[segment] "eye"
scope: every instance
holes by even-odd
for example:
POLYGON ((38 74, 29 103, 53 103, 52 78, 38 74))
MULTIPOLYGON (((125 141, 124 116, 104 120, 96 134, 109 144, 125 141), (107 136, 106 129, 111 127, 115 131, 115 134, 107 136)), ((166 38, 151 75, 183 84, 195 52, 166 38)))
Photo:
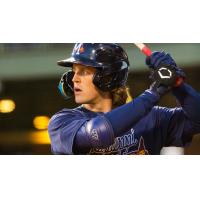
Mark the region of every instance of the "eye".
POLYGON ((93 73, 92 71, 88 69, 84 69, 81 73, 81 75, 89 75, 93 73))
POLYGON ((83 73, 86 75, 92 74, 91 73, 91 71, 90 71, 86 69, 86 71, 85 69, 83 73))

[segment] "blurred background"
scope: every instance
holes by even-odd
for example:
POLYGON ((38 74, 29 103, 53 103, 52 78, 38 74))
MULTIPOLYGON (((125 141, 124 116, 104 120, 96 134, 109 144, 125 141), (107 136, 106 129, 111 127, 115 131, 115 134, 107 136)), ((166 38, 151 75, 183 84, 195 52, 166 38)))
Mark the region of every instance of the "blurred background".
MULTIPOLYGON (((46 155, 51 154, 50 142, 47 131, 48 121, 53 114, 65 107, 70 108, 77 106, 72 100, 66 101, 61 97, 57 88, 61 75, 65 72, 65 68, 58 67, 56 63, 59 60, 70 56, 74 44, 49 44, 45 43, 41 44, 37 43, 32 44, 30 43, 1 43, 0 46, 0 154, 27 154, 46 155)), ((153 44, 149 43, 148 46, 153 50, 164 50, 170 53, 176 61, 178 65, 182 67, 186 73, 187 77, 187 82, 193 86, 196 90, 200 92, 200 44, 175 44, 165 43, 153 44)), ((133 44, 121 44, 128 53, 131 67, 130 68, 128 83, 132 97, 136 97, 149 87, 150 83, 148 78, 149 72, 144 63, 145 58, 133 44)), ((193 139, 192 143, 190 147, 185 148, 185 154, 200 154, 200 136, 196 135, 193 139)), ((176 106, 176 101, 170 94, 162 99, 159 105, 171 107, 176 106)))

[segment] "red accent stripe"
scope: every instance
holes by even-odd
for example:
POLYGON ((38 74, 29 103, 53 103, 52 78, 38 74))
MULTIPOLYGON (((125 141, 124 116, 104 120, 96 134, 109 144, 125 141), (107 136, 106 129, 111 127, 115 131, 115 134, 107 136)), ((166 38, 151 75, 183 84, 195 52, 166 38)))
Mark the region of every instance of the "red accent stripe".
POLYGON ((147 56, 151 56, 152 52, 149 48, 145 46, 142 50, 143 53, 147 56))

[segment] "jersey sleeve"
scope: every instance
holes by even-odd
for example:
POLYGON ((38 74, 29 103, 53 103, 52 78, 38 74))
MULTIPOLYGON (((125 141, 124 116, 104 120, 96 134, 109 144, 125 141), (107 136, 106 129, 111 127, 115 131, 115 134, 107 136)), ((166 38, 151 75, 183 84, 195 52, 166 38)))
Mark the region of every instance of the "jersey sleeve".
POLYGON ((181 87, 174 89, 173 93, 177 100, 181 106, 185 119, 184 127, 183 138, 186 139, 192 138, 194 134, 200 133, 200 94, 193 88, 189 85, 185 83, 181 87))
POLYGON ((200 131, 200 124, 194 122, 186 116, 184 110, 181 108, 177 108, 171 109, 163 107, 157 107, 157 114, 156 119, 157 117, 157 128, 162 129, 164 142, 163 141, 163 146, 173 146, 182 147, 187 146, 191 142, 193 135, 199 133, 200 131))
POLYGON ((71 155, 74 154, 73 149, 73 145, 75 136, 78 131, 87 120, 87 118, 80 115, 70 110, 67 111, 55 114, 51 119, 48 128, 48 130, 51 142, 51 148, 53 153, 56 154, 67 154, 71 155))
POLYGON ((194 134, 200 133, 200 94, 196 91, 189 85, 188 84, 184 84, 178 88, 174 89, 173 93, 177 100, 180 106, 178 109, 178 107, 173 109, 163 108, 159 108, 158 116, 157 117, 159 120, 158 127, 165 128, 166 131, 163 131, 166 133, 165 138, 165 146, 185 146, 190 143, 194 134))

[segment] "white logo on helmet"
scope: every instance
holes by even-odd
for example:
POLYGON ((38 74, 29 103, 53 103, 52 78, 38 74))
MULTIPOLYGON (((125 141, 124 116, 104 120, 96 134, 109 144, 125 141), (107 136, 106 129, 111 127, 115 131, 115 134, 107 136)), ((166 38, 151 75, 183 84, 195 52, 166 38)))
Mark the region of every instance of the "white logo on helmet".
POLYGON ((159 69, 158 72, 159 75, 161 79, 170 79, 172 76, 172 72, 167 68, 163 67, 159 69), (169 72, 168 73, 168 75, 164 75, 162 74, 162 70, 169 72))
POLYGON ((73 54, 80 54, 81 52, 82 46, 83 48, 83 43, 77 43, 74 48, 73 50, 73 54))

